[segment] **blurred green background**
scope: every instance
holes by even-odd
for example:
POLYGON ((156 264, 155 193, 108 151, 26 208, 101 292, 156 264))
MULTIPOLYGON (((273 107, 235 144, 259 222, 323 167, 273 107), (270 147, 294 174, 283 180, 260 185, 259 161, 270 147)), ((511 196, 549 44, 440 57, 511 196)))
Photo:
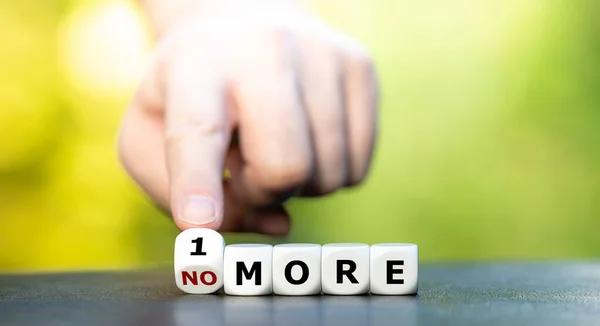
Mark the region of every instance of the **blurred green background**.
MULTIPOLYGON (((596 0, 516 0, 494 1, 466 0, 390 1, 329 0, 312 2, 323 18, 366 43, 372 51, 381 78, 382 105, 379 141, 372 172, 365 186, 321 199, 297 200, 290 203, 294 223, 292 235, 282 240, 228 234, 227 241, 312 242, 417 242, 422 261, 453 260, 590 258, 600 256, 600 3, 596 0)), ((152 46, 139 9, 129 1, 27 0, 0 2, 0 270, 31 270, 127 268, 171 261, 174 239, 178 232, 171 221, 152 207, 123 171, 116 158, 115 135, 121 116, 132 94, 152 46)))

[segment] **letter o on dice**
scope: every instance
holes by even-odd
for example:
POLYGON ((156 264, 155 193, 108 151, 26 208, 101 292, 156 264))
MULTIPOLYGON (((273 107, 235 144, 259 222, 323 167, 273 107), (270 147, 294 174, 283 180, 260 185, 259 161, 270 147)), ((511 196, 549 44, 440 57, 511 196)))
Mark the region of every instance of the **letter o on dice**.
POLYGON ((321 246, 317 244, 284 244, 273 247, 273 290, 276 295, 315 295, 321 293, 321 246))

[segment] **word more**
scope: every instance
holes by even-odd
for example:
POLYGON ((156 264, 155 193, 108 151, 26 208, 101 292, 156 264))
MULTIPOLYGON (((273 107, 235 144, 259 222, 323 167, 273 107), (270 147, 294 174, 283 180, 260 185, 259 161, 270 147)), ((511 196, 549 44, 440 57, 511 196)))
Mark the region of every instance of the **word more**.
POLYGON ((317 244, 283 244, 274 246, 266 244, 240 244, 226 245, 223 237, 217 231, 196 228, 182 231, 175 240, 174 264, 176 285, 183 291, 190 294, 211 294, 223 289, 226 295, 248 296, 275 295, 303 296, 323 294, 338 295, 361 295, 369 293, 380 295, 412 295, 417 293, 418 283, 418 247, 413 244, 392 243, 371 245, 355 243, 327 244, 322 246, 317 244))

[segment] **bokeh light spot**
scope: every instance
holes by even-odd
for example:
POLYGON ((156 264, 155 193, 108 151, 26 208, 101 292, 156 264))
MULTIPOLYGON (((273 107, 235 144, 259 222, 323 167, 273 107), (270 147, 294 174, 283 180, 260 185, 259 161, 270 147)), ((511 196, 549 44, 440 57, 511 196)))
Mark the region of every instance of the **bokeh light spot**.
POLYGON ((136 7, 125 1, 110 1, 101 3, 83 6, 75 9, 66 20, 59 34, 59 48, 65 71, 71 84, 79 91, 112 95, 128 91, 137 83, 145 66, 150 47, 150 38, 136 7))

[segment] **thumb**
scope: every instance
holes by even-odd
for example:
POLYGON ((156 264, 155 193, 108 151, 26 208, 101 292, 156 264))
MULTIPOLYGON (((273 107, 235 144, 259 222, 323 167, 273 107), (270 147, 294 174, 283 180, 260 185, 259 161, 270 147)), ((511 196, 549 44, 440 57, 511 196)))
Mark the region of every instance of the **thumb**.
POLYGON ((199 58, 187 59, 179 58, 169 69, 165 87, 165 120, 166 158, 169 177, 171 209, 175 223, 180 230, 195 227, 202 227, 217 230, 223 223, 224 200, 222 179, 224 168, 224 162, 230 136, 230 129, 227 108, 225 104, 224 79, 218 77, 212 69, 199 58))

